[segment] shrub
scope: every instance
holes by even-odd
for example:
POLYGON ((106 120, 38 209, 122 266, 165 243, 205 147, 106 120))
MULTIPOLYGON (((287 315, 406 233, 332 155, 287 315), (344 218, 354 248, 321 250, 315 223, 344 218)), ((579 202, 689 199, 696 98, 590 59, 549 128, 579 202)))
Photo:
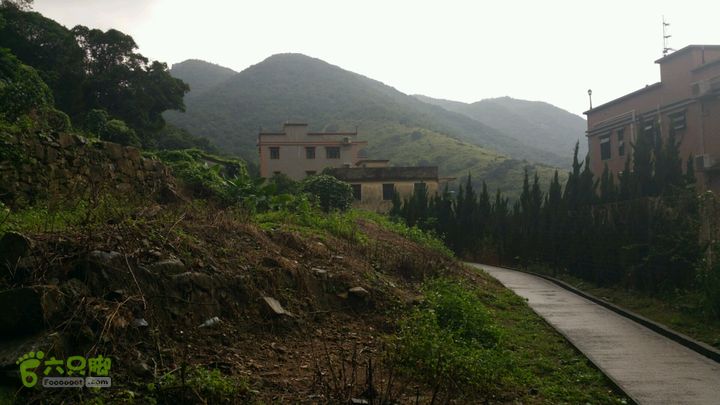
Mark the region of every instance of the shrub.
POLYGON ((72 128, 70 119, 67 114, 61 111, 51 107, 47 107, 40 110, 40 118, 45 124, 49 130, 56 132, 65 132, 70 130, 72 128))
POLYGON ((206 198, 213 197, 227 204, 238 202, 245 196, 251 194, 256 186, 248 177, 244 163, 240 160, 226 159, 212 155, 197 149, 181 150, 157 152, 157 156, 170 167, 176 178, 180 179, 183 183, 195 197, 206 198))
POLYGON ((499 345, 501 334, 499 328, 493 323, 489 312, 474 292, 465 288, 456 282, 444 279, 437 279, 426 283, 423 289, 427 300, 424 306, 413 311, 411 315, 400 322, 400 331, 395 341, 397 348, 396 360, 407 374, 435 387, 435 396, 443 392, 449 398, 455 396, 469 397, 490 394, 507 374, 511 365, 511 357, 499 345))
POLYGON ((344 211, 350 208, 353 200, 352 188, 348 184, 328 175, 318 175, 305 178, 302 182, 302 190, 316 197, 322 210, 326 212, 333 210, 337 210, 344 211))
MULTIPOLYGON (((201 367, 191 367, 186 370, 185 385, 184 387, 179 372, 164 374, 159 380, 157 384, 148 384, 148 391, 159 399, 174 400, 183 402, 189 399, 182 397, 182 389, 186 387, 188 392, 193 392, 201 398, 206 403, 237 403, 238 398, 243 398, 249 402, 253 394, 248 381, 223 375, 218 369, 209 370, 201 367)), ((197 400, 197 396, 193 395, 193 400, 197 400)))
POLYGON ((51 91, 32 67, 22 64, 8 49, 0 48, 0 119, 4 119, 11 123, 16 121, 21 116, 43 107, 52 106, 53 98, 51 91))

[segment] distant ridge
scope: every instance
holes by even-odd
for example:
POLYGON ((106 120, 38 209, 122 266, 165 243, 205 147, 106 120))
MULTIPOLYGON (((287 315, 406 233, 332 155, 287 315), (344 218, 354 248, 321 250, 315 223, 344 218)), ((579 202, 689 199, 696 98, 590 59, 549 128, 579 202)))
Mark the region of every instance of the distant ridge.
POLYGON ((580 141, 580 155, 584 156, 587 152, 587 142, 585 138, 586 121, 581 117, 545 102, 523 100, 505 97, 486 99, 473 103, 468 103, 432 98, 420 95, 414 95, 420 100, 466 116, 490 126, 515 139, 527 144, 533 145, 545 151, 566 157, 566 163, 571 161, 574 146, 576 142, 580 141))

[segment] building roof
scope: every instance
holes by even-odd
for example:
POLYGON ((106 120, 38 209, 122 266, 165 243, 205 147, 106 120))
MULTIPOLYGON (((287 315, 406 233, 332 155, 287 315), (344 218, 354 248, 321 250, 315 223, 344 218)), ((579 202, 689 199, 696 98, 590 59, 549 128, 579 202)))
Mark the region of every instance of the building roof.
POLYGON ((386 167, 364 168, 360 167, 350 168, 338 168, 328 169, 329 174, 341 180, 349 182, 358 181, 409 181, 438 180, 438 166, 428 166, 426 167, 386 167))
POLYGON ((720 45, 689 45, 682 48, 659 59, 654 62, 660 64, 661 64, 675 57, 686 53, 692 50, 703 49, 716 50, 720 50, 720 45))
POLYGON ((595 107, 591 109, 584 112, 583 114, 587 115, 590 113, 600 110, 618 103, 629 99, 660 87, 662 86, 662 82, 658 82, 651 85, 646 85, 645 87, 610 101, 595 107))

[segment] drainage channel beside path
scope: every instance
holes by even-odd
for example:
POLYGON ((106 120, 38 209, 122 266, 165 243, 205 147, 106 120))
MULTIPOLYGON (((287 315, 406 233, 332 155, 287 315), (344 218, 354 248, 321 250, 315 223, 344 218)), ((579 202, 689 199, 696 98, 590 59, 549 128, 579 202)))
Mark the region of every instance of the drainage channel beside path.
POLYGON ((629 319, 540 277, 513 270, 477 264, 469 264, 485 271, 520 296, 527 299, 529 306, 559 332, 563 335, 629 396, 639 404, 720 404, 720 364, 629 319))

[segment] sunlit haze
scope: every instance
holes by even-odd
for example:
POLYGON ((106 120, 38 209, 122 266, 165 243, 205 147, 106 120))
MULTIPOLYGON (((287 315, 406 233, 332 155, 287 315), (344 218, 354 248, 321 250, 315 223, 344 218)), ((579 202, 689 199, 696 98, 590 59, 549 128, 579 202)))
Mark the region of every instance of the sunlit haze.
POLYGON ((383 82, 403 92, 468 102, 503 96, 548 102, 580 115, 588 106, 587 88, 592 88, 594 105, 600 104, 659 80, 659 71, 654 62, 662 53, 662 15, 669 21, 670 46, 677 49, 690 44, 720 44, 720 29, 717 24, 720 2, 710 1, 606 1, 602 2, 516 1, 481 2, 475 1, 282 1, 274 0, 254 1, 209 0, 204 2, 169 0, 36 0, 34 9, 69 27, 79 24, 105 29, 116 28, 133 36, 144 56, 172 64, 191 58, 209 61, 240 71, 276 53, 294 52, 306 54, 383 82))

